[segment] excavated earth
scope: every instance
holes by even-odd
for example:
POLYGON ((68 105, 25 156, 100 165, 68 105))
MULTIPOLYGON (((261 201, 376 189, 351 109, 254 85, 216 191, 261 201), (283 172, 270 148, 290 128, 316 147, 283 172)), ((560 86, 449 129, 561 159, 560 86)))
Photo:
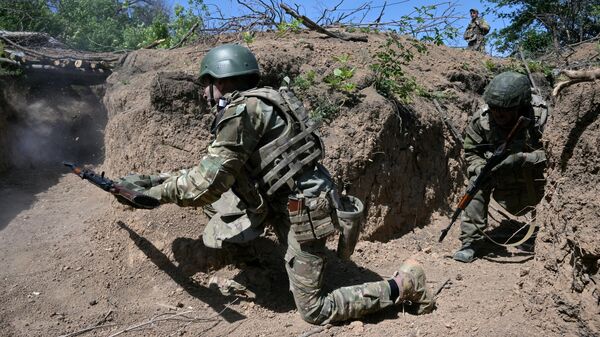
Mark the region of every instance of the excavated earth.
MULTIPOLYGON (((435 312, 415 317, 397 306, 355 321, 316 329, 300 319, 288 289, 282 250, 270 230, 250 247, 251 253, 217 270, 207 270, 203 262, 216 256, 201 245, 202 231, 207 220, 200 209, 166 205, 154 210, 132 210, 60 167, 61 160, 74 160, 116 178, 131 172, 157 173, 196 165, 211 140, 208 130, 212 119, 201 97, 197 77, 199 60, 213 45, 239 41, 236 36, 221 36, 219 40, 175 50, 141 50, 126 54, 103 85, 72 85, 67 81, 2 80, 0 100, 0 251, 0 330, 3 336, 117 336, 224 336, 308 336, 381 336, 598 336, 600 332, 600 292, 598 281, 600 199, 597 195, 600 165, 600 89, 597 83, 580 83, 565 89, 557 99, 544 136, 549 156, 547 195, 537 209, 537 221, 541 226, 534 256, 515 249, 490 248, 486 256, 468 265, 455 262, 449 256, 459 246, 457 225, 441 245, 436 241, 465 185, 461 145, 444 118, 462 134, 470 115, 479 107, 484 87, 493 76, 491 64, 509 68, 519 62, 508 59, 495 59, 478 53, 441 46, 428 46, 427 54, 418 54, 404 69, 429 94, 404 105, 386 99, 374 90, 373 57, 386 38, 383 34, 369 34, 369 42, 347 42, 305 32, 283 36, 261 32, 249 46, 256 54, 263 72, 262 84, 278 87, 285 76, 294 80, 312 70, 317 74, 313 87, 295 90, 309 108, 334 110, 321 127, 326 149, 325 163, 342 191, 360 197, 367 206, 365 225, 351 262, 342 262, 331 252, 325 276, 326 289, 389 277, 404 259, 412 256, 424 264, 431 289, 441 287, 435 312), (353 79, 358 91, 351 96, 329 88, 322 79, 343 65, 334 56, 349 55, 348 66, 357 67, 353 79), (234 280, 240 289, 223 294, 213 281, 234 280), (435 109, 433 96, 439 101, 442 111, 435 109)), ((498 227, 498 216, 491 220, 490 234, 497 238, 512 234, 517 228, 498 227)), ((545 93, 552 88, 542 75, 533 75, 545 93)))

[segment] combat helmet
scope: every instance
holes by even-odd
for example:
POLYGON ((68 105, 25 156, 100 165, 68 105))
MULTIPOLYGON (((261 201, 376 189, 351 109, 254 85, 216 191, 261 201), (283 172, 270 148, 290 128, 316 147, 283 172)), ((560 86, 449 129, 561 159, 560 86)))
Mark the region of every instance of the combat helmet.
POLYGON ((529 80, 527 76, 514 72, 503 72, 492 79, 486 88, 483 97, 485 103, 489 106, 501 108, 512 108, 526 105, 530 103, 532 98, 531 87, 529 80))
POLYGON ((200 81, 209 76, 217 79, 238 76, 243 76, 247 75, 250 80, 254 81, 253 85, 256 85, 260 76, 259 66, 255 56, 249 49, 239 45, 231 44, 227 44, 211 49, 203 58, 200 65, 200 81))

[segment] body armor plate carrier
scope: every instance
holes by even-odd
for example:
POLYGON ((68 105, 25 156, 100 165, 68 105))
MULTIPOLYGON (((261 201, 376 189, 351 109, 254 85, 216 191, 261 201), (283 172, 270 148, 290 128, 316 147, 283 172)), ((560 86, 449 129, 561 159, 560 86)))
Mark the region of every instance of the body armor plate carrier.
POLYGON ((320 137, 316 131, 318 124, 310 120, 302 103, 284 86, 277 91, 267 87, 245 91, 240 94, 246 97, 256 97, 264 100, 272 104, 286 124, 285 129, 279 137, 261 147, 250 156, 251 170, 250 175, 257 181, 269 197, 286 184, 292 191, 295 184, 295 179, 308 169, 312 169, 318 160, 323 157, 323 146, 320 137))

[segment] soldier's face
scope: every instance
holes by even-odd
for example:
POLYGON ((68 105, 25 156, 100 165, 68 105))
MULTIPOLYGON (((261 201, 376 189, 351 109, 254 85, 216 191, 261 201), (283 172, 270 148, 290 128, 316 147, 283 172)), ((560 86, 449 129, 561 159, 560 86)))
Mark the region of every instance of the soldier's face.
POLYGON ((513 126, 517 120, 519 109, 518 107, 514 108, 506 108, 490 107, 490 111, 493 119, 496 124, 504 128, 508 128, 513 126))
POLYGON ((219 79, 215 79, 213 83, 204 84, 205 86, 203 94, 204 99, 212 106, 226 93, 226 87, 225 82, 219 79), (212 90, 210 89, 212 85, 212 90))
POLYGON ((470 15, 472 19, 476 19, 478 17, 478 13, 474 11, 472 11, 471 10, 470 15))

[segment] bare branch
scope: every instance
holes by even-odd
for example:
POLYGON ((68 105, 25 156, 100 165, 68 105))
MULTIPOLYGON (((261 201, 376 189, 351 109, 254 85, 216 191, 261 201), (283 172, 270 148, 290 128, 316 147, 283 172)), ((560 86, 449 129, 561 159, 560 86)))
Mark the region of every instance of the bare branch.
POLYGON ((582 82, 586 82, 595 81, 596 79, 600 79, 600 68, 596 68, 598 69, 582 70, 575 71, 571 70, 563 70, 562 73, 569 77, 569 80, 559 82, 555 87, 552 93, 553 96, 557 96, 561 91, 563 89, 574 84, 582 82))
POLYGON ((345 34, 337 33, 332 32, 328 30, 317 24, 305 16, 301 16, 295 12, 283 3, 279 5, 289 14, 302 22, 308 28, 316 31, 331 37, 337 38, 348 41, 360 41, 365 42, 368 40, 366 36, 354 36, 345 34))

